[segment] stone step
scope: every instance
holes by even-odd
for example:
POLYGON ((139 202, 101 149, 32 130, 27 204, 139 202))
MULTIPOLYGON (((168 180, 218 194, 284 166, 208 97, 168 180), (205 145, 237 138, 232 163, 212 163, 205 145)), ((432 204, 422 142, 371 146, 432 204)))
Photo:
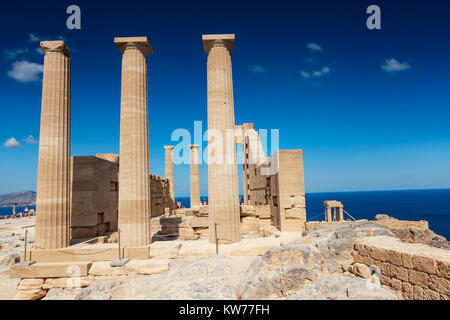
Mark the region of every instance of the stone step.
POLYGON ((51 278, 68 277, 75 276, 79 277, 88 275, 90 268, 92 264, 91 262, 47 262, 43 263, 35 263, 28 266, 20 266, 14 265, 10 267, 9 277, 12 278, 51 278))

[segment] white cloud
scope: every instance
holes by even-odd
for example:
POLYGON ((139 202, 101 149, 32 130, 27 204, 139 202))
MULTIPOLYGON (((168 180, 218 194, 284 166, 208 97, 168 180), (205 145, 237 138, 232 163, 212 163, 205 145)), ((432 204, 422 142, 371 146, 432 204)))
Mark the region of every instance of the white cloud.
POLYGON ((263 73, 267 72, 267 69, 266 69, 259 65, 249 65, 248 67, 251 72, 258 73, 263 73))
POLYGON ((23 139, 22 141, 23 141, 28 144, 38 144, 38 140, 37 140, 32 136, 34 135, 28 135, 27 138, 23 139))
POLYGON ((13 49, 5 49, 4 52, 7 58, 10 59, 16 59, 18 56, 29 52, 29 49, 27 48, 17 48, 13 49))
POLYGON ((8 71, 8 76, 20 82, 26 82, 39 81, 40 79, 39 75, 43 72, 43 65, 27 61, 17 61, 12 64, 12 69, 8 71))
POLYGON ((10 148, 17 148, 21 146, 19 142, 13 137, 9 138, 11 139, 6 140, 6 142, 4 144, 5 147, 10 148))
POLYGON ((411 69, 411 67, 407 62, 403 62, 403 63, 397 61, 396 59, 392 58, 390 59, 386 59, 384 64, 381 67, 381 69, 387 72, 391 73, 395 73, 411 69))
POLYGON ((322 47, 316 43, 308 43, 307 46, 311 51, 316 52, 322 52, 322 47))
POLYGON ((31 33, 30 32, 28 39, 29 42, 34 43, 32 42, 37 42, 41 41, 41 38, 31 33))
POLYGON ((38 47, 34 49, 35 53, 39 54, 40 55, 44 55, 44 53, 42 49, 40 48, 42 47, 38 47))
POLYGON ((28 42, 32 43, 49 40, 54 40, 55 38, 58 40, 66 41, 66 39, 64 36, 60 35, 57 36, 52 39, 49 38, 51 37, 40 37, 32 33, 30 33, 28 38, 28 42))
POLYGON ((325 75, 330 73, 331 71, 329 67, 324 67, 320 70, 308 72, 304 71, 300 71, 299 73, 303 78, 307 79, 312 78, 316 78, 321 77, 325 75))

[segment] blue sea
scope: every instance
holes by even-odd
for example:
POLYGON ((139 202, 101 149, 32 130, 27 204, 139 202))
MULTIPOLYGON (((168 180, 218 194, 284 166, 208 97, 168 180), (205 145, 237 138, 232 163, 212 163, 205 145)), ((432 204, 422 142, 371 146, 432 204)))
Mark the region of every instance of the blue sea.
MULTIPOLYGON (((307 220, 324 220, 324 215, 323 200, 336 200, 342 202, 345 210, 356 219, 373 219, 376 214, 383 213, 398 219, 407 220, 428 220, 430 229, 450 240, 450 189, 430 189, 427 190, 374 191, 352 192, 306 193, 307 220)), ((190 197, 179 197, 175 200, 181 200, 183 206, 190 207, 190 197)), ((0 209, 0 215, 7 215, 12 213, 12 207, 4 207, 0 209)), ((23 212, 24 207, 18 207, 17 212, 23 212)), ((202 196, 200 200, 206 199, 208 197, 202 196)), ((36 209, 33 205, 29 209, 36 209)))

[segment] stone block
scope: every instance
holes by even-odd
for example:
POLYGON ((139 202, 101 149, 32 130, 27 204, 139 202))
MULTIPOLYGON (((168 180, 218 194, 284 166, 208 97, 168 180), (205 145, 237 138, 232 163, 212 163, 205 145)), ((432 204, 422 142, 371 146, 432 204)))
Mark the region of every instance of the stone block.
POLYGON ((449 279, 448 279, 434 275, 430 275, 429 284, 430 289, 431 289, 439 293, 439 294, 450 295, 450 283, 449 279))
POLYGON ((436 292, 432 290, 428 289, 424 289, 424 293, 423 298, 425 300, 438 300, 440 299, 440 295, 436 292))
POLYGON ((351 270, 354 274, 365 279, 368 279, 371 275, 371 273, 367 265, 359 263, 354 263, 351 269, 351 270))
POLYGON ((37 300, 42 298, 46 296, 46 291, 42 289, 34 289, 30 290, 16 290, 16 292, 14 296, 14 300, 37 300))
POLYGON ((285 209, 285 218, 288 219, 298 219, 306 221, 306 212, 305 208, 288 208, 290 209, 285 209))
POLYGON ((150 247, 150 258, 169 259, 173 259, 178 257, 179 255, 179 250, 181 245, 181 241, 159 241, 152 243, 150 247))
POLYGON ((373 247, 369 247, 369 252, 371 253, 368 255, 374 259, 385 262, 388 261, 389 261, 389 255, 387 250, 381 248, 373 247))
POLYGON ((413 299, 414 290, 412 285, 408 282, 403 282, 402 285, 403 291, 403 295, 405 299, 413 299))
POLYGON ((64 277, 62 278, 50 278, 46 279, 44 284, 43 285, 43 289, 47 290, 55 288, 69 288, 86 287, 90 285, 96 281, 93 277, 64 277))
POLYGON ((437 275, 449 279, 450 277, 450 261, 437 261, 437 275))
POLYGON ((402 281, 399 280, 395 278, 393 278, 391 282, 391 286, 393 289, 399 291, 397 290, 402 290, 402 281))
POLYGON ((423 300, 424 298, 424 291, 422 287, 415 285, 414 284, 413 291, 413 299, 416 300, 423 300))
POLYGON ((414 270, 408 270, 409 276, 409 282, 412 284, 418 285, 424 288, 428 288, 429 284, 429 277, 426 273, 414 270))
POLYGON ((87 276, 91 266, 91 262, 60 262, 56 263, 35 263, 29 266, 11 266, 9 274, 10 278, 48 278, 65 277, 69 277, 75 274, 75 272, 77 276, 87 276))
POLYGON ((17 288, 17 289, 24 290, 33 290, 42 289, 44 283, 44 279, 42 278, 31 278, 29 279, 22 279, 19 284, 17 288))
POLYGON ((193 218, 190 222, 190 227, 195 228, 199 228, 199 227, 203 228, 205 227, 209 227, 209 219, 206 215, 206 217, 201 217, 195 216, 197 217, 193 217, 193 218))
POLYGON ((413 263, 414 269, 431 274, 436 274, 437 269, 435 260, 431 258, 422 256, 414 255, 413 258, 413 263))
POLYGON ((257 205, 259 206, 255 206, 255 208, 256 216, 260 216, 259 217, 264 219, 264 218, 268 219, 272 216, 271 215, 270 205, 257 205))
POLYGON ((388 250, 387 252, 388 256, 388 261, 392 264, 396 265, 397 266, 403 266, 402 257, 401 253, 397 251, 392 250, 388 250))
POLYGON ((408 253, 403 253, 401 254, 402 258, 402 265, 407 268, 412 269, 414 267, 413 260, 413 255, 408 253))

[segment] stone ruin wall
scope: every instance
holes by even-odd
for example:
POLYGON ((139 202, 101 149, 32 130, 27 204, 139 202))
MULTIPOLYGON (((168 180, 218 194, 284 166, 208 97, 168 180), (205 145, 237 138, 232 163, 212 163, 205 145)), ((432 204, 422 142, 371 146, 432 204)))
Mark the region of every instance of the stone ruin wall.
POLYGON ((95 156, 81 156, 71 157, 71 239, 77 239, 86 238, 104 234, 104 233, 117 230, 118 190, 118 156, 114 154, 98 154, 95 156))
POLYGON ((250 165, 249 176, 249 204, 256 207, 267 206, 270 208, 270 214, 271 224, 276 227, 281 231, 304 231, 306 228, 306 217, 305 194, 303 170, 303 159, 302 150, 280 150, 275 153, 264 163, 258 166, 250 165))
MULTIPOLYGON (((80 239, 99 236, 109 232, 117 231, 118 225, 118 192, 119 184, 118 180, 119 164, 119 156, 115 154, 98 154, 95 156, 81 156, 71 157, 71 239, 80 239)), ((151 203, 151 211, 152 217, 157 217, 164 214, 164 208, 169 206, 170 197, 168 180, 155 175, 150 175, 151 203)))
POLYGON ((353 255, 355 261, 364 264, 368 266, 372 265, 377 266, 380 270, 381 274, 380 278, 381 284, 387 286, 394 291, 404 299, 411 300, 446 300, 450 299, 450 251, 440 249, 421 244, 404 243, 399 240, 395 240, 391 237, 382 236, 358 239, 355 245, 355 251, 353 255))

